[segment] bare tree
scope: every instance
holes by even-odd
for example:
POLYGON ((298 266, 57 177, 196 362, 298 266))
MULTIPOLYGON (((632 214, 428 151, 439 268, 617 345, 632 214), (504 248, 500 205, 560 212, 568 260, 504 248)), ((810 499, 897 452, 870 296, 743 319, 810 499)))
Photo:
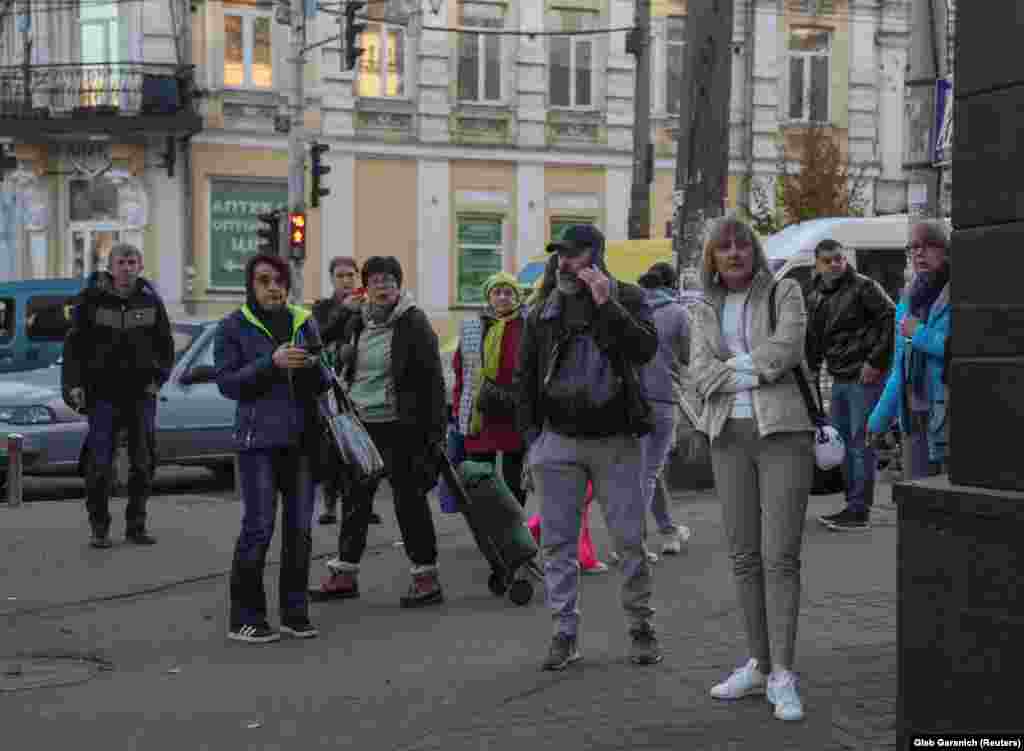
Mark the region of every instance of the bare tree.
POLYGON ((777 193, 777 205, 781 211, 784 226, 793 223, 821 217, 850 216, 862 216, 864 209, 864 169, 853 167, 848 158, 843 155, 838 144, 829 131, 819 126, 812 125, 802 130, 779 149, 779 163, 777 193), (797 172, 791 172, 789 165, 794 158, 798 165, 797 172))

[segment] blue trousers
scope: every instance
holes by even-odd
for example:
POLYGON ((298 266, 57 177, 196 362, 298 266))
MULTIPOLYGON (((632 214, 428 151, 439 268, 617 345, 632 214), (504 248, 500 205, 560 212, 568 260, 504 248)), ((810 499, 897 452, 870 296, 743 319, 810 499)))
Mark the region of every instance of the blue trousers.
POLYGON ((242 527, 235 549, 230 581, 231 627, 263 624, 268 617, 264 580, 266 557, 273 537, 279 494, 282 508, 282 537, 279 588, 279 607, 282 620, 305 616, 308 612, 307 591, 312 547, 311 528, 315 504, 315 486, 309 458, 299 447, 246 451, 239 454, 240 483, 243 507, 242 527))
POLYGON ((834 382, 831 393, 831 421, 846 443, 846 452, 843 470, 846 487, 846 502, 849 509, 856 512, 868 512, 873 504, 877 463, 876 451, 866 444, 867 420, 879 399, 884 388, 884 381, 876 385, 866 385, 856 381, 847 380, 834 382))
POLYGON ((152 478, 155 467, 155 426, 156 398, 152 394, 119 402, 97 400, 90 407, 88 415, 89 432, 87 437, 86 486, 87 492, 86 505, 90 523, 94 529, 106 531, 110 525, 109 501, 113 479, 113 465, 118 436, 123 429, 127 435, 128 454, 130 462, 129 501, 126 510, 126 521, 129 528, 144 528, 146 516, 146 505, 151 489, 152 478))

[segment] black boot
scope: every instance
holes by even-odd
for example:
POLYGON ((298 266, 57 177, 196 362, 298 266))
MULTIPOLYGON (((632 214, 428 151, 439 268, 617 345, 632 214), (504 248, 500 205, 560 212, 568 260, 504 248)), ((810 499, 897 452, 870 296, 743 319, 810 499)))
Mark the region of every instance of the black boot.
POLYGON ((90 541, 90 546, 99 549, 107 549, 112 547, 112 541, 110 540, 108 528, 101 525, 92 525, 92 533, 90 541))
POLYGON ((147 532, 144 525, 137 524, 127 526, 125 535, 126 541, 138 545, 152 545, 156 544, 157 540, 147 532))

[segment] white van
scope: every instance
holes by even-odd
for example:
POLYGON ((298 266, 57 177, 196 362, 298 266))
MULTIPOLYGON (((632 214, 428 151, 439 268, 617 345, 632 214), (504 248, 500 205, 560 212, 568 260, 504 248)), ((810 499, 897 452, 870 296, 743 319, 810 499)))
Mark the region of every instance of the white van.
POLYGON ((909 241, 910 218, 907 214, 872 217, 849 217, 816 219, 789 226, 780 232, 765 238, 764 245, 771 269, 778 279, 795 278, 807 291, 813 274, 814 264, 814 249, 821 240, 834 239, 845 247, 848 260, 857 270, 881 283, 896 302, 905 283, 904 273, 907 267, 906 248, 909 241))

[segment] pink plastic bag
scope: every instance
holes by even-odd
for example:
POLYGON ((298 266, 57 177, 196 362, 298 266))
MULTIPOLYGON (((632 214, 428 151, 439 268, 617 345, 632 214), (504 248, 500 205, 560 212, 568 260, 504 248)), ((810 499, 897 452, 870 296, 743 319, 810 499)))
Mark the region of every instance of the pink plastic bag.
MULTIPOLYGON (((581 568, 585 570, 595 567, 597 563, 589 528, 589 512, 593 496, 592 484, 588 481, 585 503, 582 520, 578 549, 578 558, 581 568)), ((539 514, 534 514, 527 520, 528 527, 537 544, 540 545, 541 529, 541 518, 539 514)))

